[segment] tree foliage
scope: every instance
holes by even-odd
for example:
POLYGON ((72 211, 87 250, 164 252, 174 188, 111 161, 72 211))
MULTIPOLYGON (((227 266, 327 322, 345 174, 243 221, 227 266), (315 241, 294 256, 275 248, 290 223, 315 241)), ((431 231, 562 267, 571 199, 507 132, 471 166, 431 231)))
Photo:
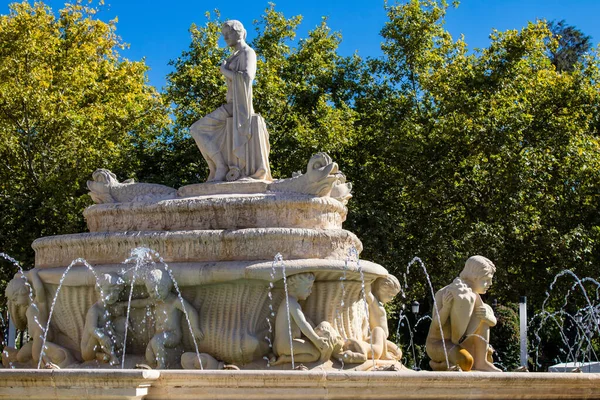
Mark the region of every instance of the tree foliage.
POLYGON ((132 62, 122 58, 118 52, 124 45, 115 33, 115 21, 105 23, 95 17, 96 9, 81 2, 68 4, 56 14, 42 3, 21 2, 10 5, 10 14, 0 16, 0 211, 2 218, 0 237, 3 251, 30 265, 33 258, 30 243, 37 237, 85 230, 81 210, 92 202, 86 195, 85 182, 96 168, 104 167, 126 176, 139 164, 139 156, 168 119, 166 110, 159 95, 146 81, 145 72, 147 68, 143 62, 132 62))
POLYGON ((558 71, 565 71, 572 72, 575 68, 575 63, 583 61, 584 55, 592 48, 591 37, 586 35, 580 30, 575 27, 566 24, 565 20, 560 21, 552 21, 548 23, 548 27, 557 43, 549 51, 551 61, 555 66, 558 71))
POLYGON ((355 103, 360 130, 367 132, 369 145, 356 149, 371 168, 349 171, 350 180, 358 183, 351 216, 355 230, 365 243, 366 255, 400 274, 413 256, 420 256, 428 267, 438 289, 458 274, 468 256, 480 253, 495 261, 498 269, 494 295, 510 301, 526 293, 534 303, 543 297, 545 287, 533 288, 531 282, 547 285, 555 274, 567 267, 584 276, 597 274, 598 246, 599 163, 598 130, 600 95, 597 53, 591 53, 569 73, 557 72, 548 56, 548 49, 556 45, 545 21, 533 22, 520 31, 492 32, 490 47, 471 53, 461 38, 454 40, 442 25, 447 8, 445 1, 413 1, 387 7, 389 19, 382 31, 384 58, 371 62, 375 87, 355 103))

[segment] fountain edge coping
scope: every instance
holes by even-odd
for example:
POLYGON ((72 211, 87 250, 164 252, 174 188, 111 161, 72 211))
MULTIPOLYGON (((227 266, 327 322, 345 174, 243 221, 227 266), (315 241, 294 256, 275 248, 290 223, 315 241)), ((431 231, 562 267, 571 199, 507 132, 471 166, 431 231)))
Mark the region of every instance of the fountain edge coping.
MULTIPOLYGON (((273 261, 222 261, 218 262, 168 263, 169 267, 180 286, 192 286, 202 284, 212 284, 236 281, 244 279, 270 281, 273 265, 273 261)), ((356 280, 360 277, 356 263, 347 263, 343 260, 317 259, 284 260, 287 276, 305 272, 322 273, 342 273, 346 271, 348 280, 356 280)), ((74 266, 68 274, 64 283, 66 286, 95 285, 95 279, 92 273, 84 266, 74 266)), ((387 270, 379 264, 364 260, 360 260, 360 265, 366 277, 381 277, 387 275, 387 270)), ((66 267, 37 269, 44 283, 58 284, 61 277, 66 267)), ((107 265, 93 265, 97 273, 112 272, 117 272, 125 268, 125 264, 109 264, 107 265)), ((275 281, 283 278, 281 266, 276 266, 275 281)), ((160 263, 156 265, 162 267, 160 263)))
POLYGON ((246 399, 263 398, 341 399, 351 397, 355 399, 501 399, 511 398, 532 399, 600 399, 600 374, 551 373, 415 372, 410 371, 388 372, 321 371, 210 371, 188 370, 66 370, 0 370, 0 398, 12 398, 26 396, 33 398, 108 398, 181 399, 207 399, 211 398, 229 399, 242 398, 246 399))

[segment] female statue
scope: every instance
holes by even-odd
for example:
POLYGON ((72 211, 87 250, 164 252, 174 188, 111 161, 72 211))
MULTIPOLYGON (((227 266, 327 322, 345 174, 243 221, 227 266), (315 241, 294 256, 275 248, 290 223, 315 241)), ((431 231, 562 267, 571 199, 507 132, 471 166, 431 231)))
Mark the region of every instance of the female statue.
POLYGON ((243 177, 272 181, 268 159, 269 148, 268 135, 264 121, 260 115, 254 114, 252 103, 252 83, 256 73, 256 54, 245 41, 246 31, 240 21, 230 20, 223 24, 222 33, 227 45, 233 49, 233 54, 220 65, 220 72, 225 76, 227 83, 227 103, 203 118, 195 122, 190 128, 191 134, 209 166, 210 173, 207 181, 233 181, 243 177))

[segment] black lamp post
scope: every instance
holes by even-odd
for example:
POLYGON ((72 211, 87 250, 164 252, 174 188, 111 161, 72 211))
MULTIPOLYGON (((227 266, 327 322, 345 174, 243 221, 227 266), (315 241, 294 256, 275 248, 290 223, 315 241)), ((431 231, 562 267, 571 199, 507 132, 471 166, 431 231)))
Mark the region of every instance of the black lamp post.
POLYGON ((415 317, 419 314, 419 310, 420 304, 418 301, 414 300, 411 304, 411 311, 415 317))

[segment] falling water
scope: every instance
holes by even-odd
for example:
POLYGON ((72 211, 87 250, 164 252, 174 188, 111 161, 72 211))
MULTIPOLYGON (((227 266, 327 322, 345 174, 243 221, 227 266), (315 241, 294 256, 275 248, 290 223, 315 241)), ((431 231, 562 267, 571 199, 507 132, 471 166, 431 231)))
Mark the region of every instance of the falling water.
MULTIPOLYGON (((271 320, 274 319, 275 315, 273 301, 273 294, 274 284, 276 276, 276 265, 279 261, 278 257, 276 257, 281 255, 279 254, 275 256, 271 266, 270 279, 268 292, 269 304, 269 313, 266 319, 268 326, 269 332, 268 336, 265 336, 265 339, 268 343, 270 349, 274 348, 273 347, 273 328, 271 320)), ((263 359, 265 359, 267 363, 267 367, 271 367, 269 357, 264 356, 263 359)))
POLYGON ((396 332, 397 344, 400 349, 401 346, 399 341, 400 335, 400 328, 405 326, 403 321, 406 321, 406 325, 409 333, 409 346, 412 350, 413 358, 413 369, 417 368, 416 350, 415 352, 414 339, 413 330, 410 325, 410 322, 406 314, 404 314, 404 305, 401 306, 403 307, 400 311, 398 317, 397 331, 396 332))
MULTIPOLYGON (((439 325, 442 345, 443 347, 446 364, 448 369, 450 368, 450 365, 447 352, 443 330, 439 314, 439 310, 435 296, 435 292, 433 286, 431 282, 430 277, 423 262, 419 257, 415 257, 408 263, 405 278, 410 272, 410 267, 416 262, 418 262, 422 269, 426 277, 429 286, 433 301, 433 305, 438 325, 439 325)), ((406 283, 406 277, 405 280, 406 283)))
POLYGON ((370 325, 370 319, 367 298, 365 287, 365 282, 364 273, 360 261, 358 252, 355 247, 351 247, 349 251, 349 257, 355 258, 358 271, 360 275, 361 281, 361 291, 363 299, 365 312, 367 323, 367 329, 370 340, 371 353, 372 357, 373 367, 376 365, 375 358, 372 333, 370 325))
POLYGON ((584 278, 580 279, 575 273, 569 270, 563 270, 555 276, 546 293, 546 297, 543 302, 541 312, 536 314, 531 321, 531 325, 537 319, 539 319, 539 325, 534 333, 537 343, 535 347, 535 366, 541 367, 539 360, 539 354, 541 342, 540 332, 547 322, 551 321, 557 326, 560 337, 565 347, 559 350, 566 356, 565 362, 572 360, 575 365, 583 354, 583 362, 585 362, 587 353, 587 360, 592 362, 592 354, 598 361, 598 357, 595 352, 592 343, 594 332, 600 333, 600 311, 597 306, 592 302, 584 285, 585 282, 589 282, 596 286, 596 300, 598 300, 600 286, 600 282, 592 278, 584 278), (546 306, 550 298, 550 294, 554 288, 559 278, 564 276, 569 276, 573 278, 574 282, 565 295, 563 304, 558 311, 550 312, 546 310, 546 306), (585 300, 587 306, 581 309, 574 315, 563 310, 569 305, 569 297, 575 292, 576 288, 579 288, 585 300), (571 323, 571 329, 576 329, 576 334, 574 338, 569 338, 564 334, 566 320, 571 323))
MULTIPOLYGON (((545 309, 546 304, 549 299, 551 291, 559 278, 565 275, 570 275, 575 281, 575 282, 565 297, 565 301, 563 307, 567 305, 568 301, 568 297, 575 287, 575 286, 579 286, 584 297, 588 305, 588 307, 591 312, 591 316, 594 317, 594 322, 600 319, 597 314, 598 312, 593 305, 583 284, 584 281, 589 281, 596 285, 597 289, 600 288, 600 282, 597 281, 591 278, 586 278, 580 279, 575 273, 570 270, 563 270, 555 276, 553 281, 550 285, 549 289, 546 293, 546 297, 542 305, 542 310, 546 310, 545 309)), ((596 323, 594 326, 598 334, 600 334, 600 325, 596 323)))
MULTIPOLYGON (((13 265, 17 267, 19 273, 19 277, 24 280, 25 284, 28 289, 28 296, 30 300, 30 304, 34 304, 33 290, 30 284, 25 275, 25 273, 19 262, 13 258, 6 254, 2 252, 0 252, 0 257, 1 257, 12 263, 13 265)), ((40 325, 43 331, 45 329, 40 325)))
POLYGON ((148 256, 147 252, 143 252, 139 247, 135 249, 131 250, 130 256, 131 257, 124 261, 124 264, 129 264, 135 261, 135 265, 133 269, 128 298, 128 303, 126 312, 125 327, 124 332, 123 347, 123 352, 121 364, 121 368, 124 369, 125 367, 126 352, 129 323, 131 304, 134 288, 135 281, 137 272, 139 268, 145 261, 143 258, 148 256))
POLYGON ((48 317, 48 321, 46 325, 46 329, 42 331, 44 331, 40 355, 38 362, 37 369, 40 369, 46 348, 46 342, 50 324, 53 314, 55 305, 59 294, 65 279, 68 273, 73 266, 77 264, 81 264, 86 265, 87 263, 83 258, 79 258, 71 262, 71 263, 65 270, 60 279, 59 284, 52 302, 51 305, 48 317))
POLYGON ((291 318, 289 304, 289 298, 286 272, 285 268, 285 264, 283 260, 283 256, 279 253, 275 257, 275 261, 281 265, 282 269, 284 288, 285 292, 286 310, 288 326, 288 331, 290 343, 290 348, 292 369, 295 369, 294 357, 292 332, 291 325, 291 318))
MULTIPOLYGON (((25 275, 25 273, 19 262, 10 256, 0 251, 0 256, 10 262, 17 267, 19 273, 19 277, 23 280, 25 285, 28 289, 28 294, 30 307, 33 307, 37 309, 37 305, 34 303, 33 290, 25 275)), ((35 321, 41 329, 41 332, 45 332, 45 328, 42 326, 40 321, 36 317, 35 321)), ((4 321, 2 326, 7 326, 4 321)), ((8 345, 8 340, 6 342, 8 345)), ((11 365, 12 367, 12 362, 11 365)))
POLYGON ((196 338, 194 334, 190 319, 186 309, 184 300, 177 282, 174 277, 172 272, 168 265, 160 255, 154 250, 147 248, 140 247, 132 250, 130 258, 125 261, 126 265, 135 261, 135 265, 132 280, 127 309, 127 316, 123 351, 122 368, 124 368, 125 358, 125 350, 127 334, 127 322, 129 319, 130 310, 136 273, 140 266, 155 265, 154 259, 157 259, 163 266, 170 278, 176 291, 178 298, 182 305, 182 310, 187 323, 200 367, 203 371, 203 366, 196 338))
MULTIPOLYGON (((165 269, 168 273, 172 281, 177 293, 178 298, 182 305, 182 310, 186 320, 192 339, 199 364, 202 371, 203 369, 203 364, 200 355, 198 344, 195 335, 194 335, 190 319, 185 307, 185 303, 177 282, 174 278, 171 270, 161 257, 159 255, 159 261, 163 264, 165 269)), ((158 253, 154 253, 157 255, 158 257, 158 253)))
MULTIPOLYGON (((342 332, 342 329, 345 333, 344 324, 344 320, 343 316, 345 303, 344 301, 345 297, 345 284, 347 277, 346 271, 348 270, 348 264, 350 260, 351 255, 350 251, 349 251, 343 266, 342 275, 339 279, 340 283, 341 291, 341 299, 340 304, 336 311, 336 317, 335 317, 338 321, 338 331, 342 332)), ((344 359, 342 359, 348 355, 344 354, 344 356, 339 358, 341 365, 340 370, 344 370, 344 359)), ((341 337, 345 341, 348 339, 344 336, 341 337)))

